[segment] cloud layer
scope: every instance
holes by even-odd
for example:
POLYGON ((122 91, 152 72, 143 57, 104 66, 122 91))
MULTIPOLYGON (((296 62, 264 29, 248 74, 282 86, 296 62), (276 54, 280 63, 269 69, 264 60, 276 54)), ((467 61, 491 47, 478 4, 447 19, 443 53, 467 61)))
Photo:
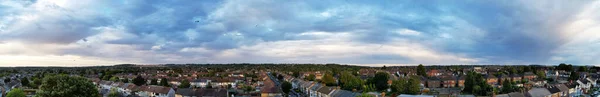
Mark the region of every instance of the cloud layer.
POLYGON ((517 2, 497 1, 379 1, 375 2, 356 0, 322 1, 314 0, 292 1, 260 0, 178 0, 162 2, 139 0, 112 1, 96 0, 69 1, 65 0, 6 0, 0 2, 0 65, 5 66, 25 65, 68 66, 107 65, 121 63, 155 64, 168 63, 335 63, 358 64, 556 64, 564 62, 576 64, 593 65, 600 64, 596 58, 600 57, 600 27, 600 1, 521 1, 517 2))

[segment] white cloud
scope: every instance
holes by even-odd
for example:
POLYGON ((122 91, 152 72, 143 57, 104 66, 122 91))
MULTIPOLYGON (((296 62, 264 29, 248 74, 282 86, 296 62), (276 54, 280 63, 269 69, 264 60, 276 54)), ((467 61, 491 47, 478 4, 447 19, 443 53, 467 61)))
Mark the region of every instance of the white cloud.
POLYGON ((420 32, 409 29, 399 29, 394 31, 396 32, 396 33, 401 35, 412 36, 418 36, 422 33, 420 32))

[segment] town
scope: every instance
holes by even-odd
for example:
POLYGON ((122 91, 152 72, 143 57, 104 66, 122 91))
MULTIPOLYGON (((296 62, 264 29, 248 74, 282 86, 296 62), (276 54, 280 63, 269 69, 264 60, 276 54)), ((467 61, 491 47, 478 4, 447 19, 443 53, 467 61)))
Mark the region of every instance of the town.
POLYGON ((2 67, 0 86, 1 85, 2 97, 20 97, 15 95, 30 97, 57 95, 71 95, 75 93, 94 94, 91 96, 118 97, 411 97, 415 96, 422 97, 477 97, 481 96, 502 97, 583 97, 598 96, 598 80, 600 76, 600 68, 592 66, 577 66, 563 63, 554 66, 548 65, 434 65, 402 66, 366 67, 360 66, 332 64, 182 64, 142 65, 124 64, 112 66, 77 67, 2 67), (89 85, 89 89, 84 88, 89 85), (77 79, 81 81, 72 81, 77 79))

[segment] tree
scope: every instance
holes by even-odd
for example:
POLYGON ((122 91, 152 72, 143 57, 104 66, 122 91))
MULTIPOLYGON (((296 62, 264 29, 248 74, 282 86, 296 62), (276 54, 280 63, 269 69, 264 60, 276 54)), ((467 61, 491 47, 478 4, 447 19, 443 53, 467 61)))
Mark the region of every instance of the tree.
POLYGON ((358 97, 375 97, 375 96, 364 93, 360 94, 362 95, 355 96, 358 97))
POLYGON ((42 79, 37 78, 33 78, 33 84, 30 84, 30 87, 37 89, 42 83, 42 79))
POLYGON ((509 81, 508 80, 504 80, 502 83, 501 93, 503 94, 508 93, 510 93, 515 91, 514 85, 509 81))
POLYGON ((94 84, 89 80, 85 78, 81 77, 74 77, 66 75, 57 75, 55 76, 46 76, 43 80, 39 90, 36 92, 36 96, 41 97, 100 97, 100 95, 94 84))
POLYGON ((421 64, 419 64, 417 68, 417 75, 423 76, 427 76, 426 73, 426 71, 423 65, 421 64))
POLYGON ((546 79, 546 73, 545 75, 544 71, 543 71, 539 70, 541 71, 536 71, 535 74, 537 75, 538 79, 546 79))
POLYGON ((325 74, 322 78, 322 83, 324 83, 328 86, 332 86, 336 85, 336 84, 335 80, 331 74, 325 74))
POLYGON ((406 90, 405 90, 407 94, 419 94, 420 90, 420 81, 419 79, 415 77, 411 77, 408 81, 407 85, 404 86, 407 86, 406 90))
POLYGON ((125 78, 121 80, 123 83, 129 83, 129 80, 126 78, 125 78))
POLYGON ((143 78, 141 78, 143 77, 139 75, 135 78, 134 78, 132 82, 136 85, 138 86, 142 86, 142 85, 146 84, 146 80, 143 78))
POLYGON ((30 86, 29 79, 25 77, 21 79, 21 82, 22 86, 30 86))
POLYGON ((374 78, 371 79, 371 84, 375 84, 376 88, 378 91, 382 91, 388 89, 389 87, 387 81, 388 83, 389 78, 389 74, 388 74, 384 72, 377 72, 374 77, 374 78))
POLYGON ((5 95, 7 96, 5 97, 26 97, 26 96, 22 89, 18 88, 14 88, 16 89, 13 89, 5 95))
POLYGON ((158 83, 157 79, 151 79, 150 85, 158 85, 158 83))
POLYGON ((363 92, 369 92, 376 91, 376 88, 374 84, 367 84, 369 85, 364 85, 363 88, 364 88, 363 92))
POLYGON ((114 82, 119 81, 119 78, 115 76, 114 76, 109 79, 109 80, 114 82))
POLYGON ((297 78, 301 75, 300 74, 298 71, 294 71, 296 72, 293 72, 292 76, 296 78, 297 78))
POLYGON ((285 94, 289 94, 290 90, 291 92, 292 84, 290 82, 284 81, 281 86, 282 90, 285 94))
POLYGON ((578 70, 580 72, 587 72, 588 71, 586 67, 584 66, 580 66, 578 70))
POLYGON ((404 94, 406 93, 405 90, 407 87, 405 86, 407 83, 407 81, 403 79, 399 79, 401 80, 397 80, 393 81, 391 87, 390 87, 392 92, 395 93, 400 94, 404 94))
POLYGON ((305 78, 310 81, 314 81, 316 78, 317 77, 313 74, 310 74, 305 78))
POLYGON ((5 78, 4 81, 4 83, 8 83, 12 80, 9 78, 5 78))
POLYGON ((189 81, 185 80, 184 79, 178 87, 181 88, 189 88, 191 86, 189 81))
POLYGON ((170 86, 167 79, 166 78, 162 78, 160 82, 160 86, 168 86, 166 87, 170 86))
POLYGON ((109 97, 120 97, 120 93, 115 89, 117 88, 111 88, 109 93, 108 96, 109 97))
POLYGON ((579 78, 579 73, 577 72, 571 72, 571 73, 568 79, 571 80, 578 80, 579 78))
POLYGON ((280 75, 277 75, 277 79, 280 81, 284 80, 284 76, 280 75))
POLYGON ((340 77, 339 81, 342 89, 352 91, 355 89, 357 90, 362 88, 361 87, 363 84, 363 80, 355 76, 348 72, 343 72, 340 76, 340 77))
POLYGON ((242 90, 244 90, 246 92, 254 91, 256 89, 253 87, 248 85, 244 85, 243 87, 242 85, 242 90))
POLYGON ((385 65, 380 69, 384 70, 388 69, 387 68, 385 65))

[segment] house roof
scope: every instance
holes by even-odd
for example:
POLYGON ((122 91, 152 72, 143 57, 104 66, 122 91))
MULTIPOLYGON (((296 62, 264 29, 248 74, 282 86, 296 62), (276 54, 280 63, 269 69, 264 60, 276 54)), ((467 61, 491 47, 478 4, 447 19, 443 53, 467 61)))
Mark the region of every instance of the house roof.
POLYGON ((228 95, 228 91, 224 89, 197 89, 195 92, 195 94, 199 97, 227 97, 228 95))
POLYGON ((350 91, 344 90, 337 90, 333 93, 332 97, 355 97, 356 95, 356 93, 350 91))
POLYGON ((532 72, 525 72, 524 75, 527 76, 534 76, 536 75, 532 72))
POLYGON ((567 83, 565 84, 569 89, 574 88, 578 85, 579 85, 579 84, 575 82, 576 83, 567 83))
POLYGON ((143 90, 150 92, 165 94, 166 94, 172 89, 168 87, 158 86, 152 85, 147 87, 143 90))
POLYGON ((524 97, 526 96, 522 93, 518 92, 514 92, 507 94, 511 97, 524 97))
POLYGON ((556 84, 555 87, 557 87, 559 90, 564 92, 569 90, 569 89, 566 85, 562 84, 556 84))
POLYGON ((507 94, 498 94, 500 95, 496 95, 496 97, 511 97, 507 94))
POLYGON ((527 92, 530 97, 543 97, 549 95, 553 94, 549 92, 551 91, 548 91, 548 89, 544 88, 543 88, 534 88, 532 89, 527 92))
POLYGON ((176 89, 178 90, 174 93, 181 95, 186 96, 195 96, 196 95, 196 91, 195 93, 194 89, 184 88, 180 89, 176 89))
POLYGON ((560 89, 559 90, 556 86, 552 85, 548 85, 547 87, 546 85, 546 88, 549 92, 553 94, 554 93, 561 92, 560 89))
POLYGON ((329 94, 333 91, 335 91, 333 90, 335 89, 325 86, 323 87, 318 90, 317 91, 317 92, 325 94, 329 94))

